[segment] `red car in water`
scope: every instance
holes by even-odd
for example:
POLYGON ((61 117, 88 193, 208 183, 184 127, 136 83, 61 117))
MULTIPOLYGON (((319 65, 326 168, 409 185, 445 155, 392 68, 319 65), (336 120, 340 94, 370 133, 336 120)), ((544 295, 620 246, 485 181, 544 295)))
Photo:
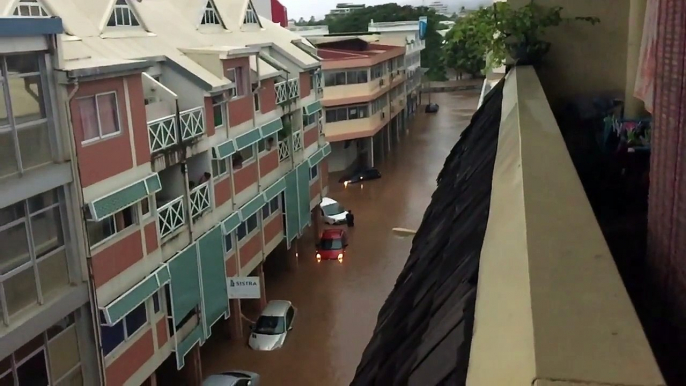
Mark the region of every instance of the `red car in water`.
POLYGON ((316 256, 317 261, 326 260, 338 260, 341 264, 345 255, 345 249, 348 244, 346 231, 342 229, 328 229, 323 232, 320 240, 317 245, 316 256))

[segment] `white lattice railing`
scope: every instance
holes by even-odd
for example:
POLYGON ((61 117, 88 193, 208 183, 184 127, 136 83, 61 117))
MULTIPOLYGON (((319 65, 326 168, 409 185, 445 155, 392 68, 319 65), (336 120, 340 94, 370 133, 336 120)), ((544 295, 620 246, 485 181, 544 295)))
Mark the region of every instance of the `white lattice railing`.
POLYGON ((279 161, 283 162, 289 159, 291 155, 290 153, 291 153, 288 139, 285 140, 278 143, 278 147, 279 161))
POLYGON ((288 80, 288 93, 289 99, 296 99, 300 97, 299 83, 299 79, 290 79, 292 80, 288 80))
POLYGON ((293 150, 296 151, 302 149, 303 142, 302 139, 302 131, 299 130, 294 133, 293 134, 292 139, 293 137, 293 150))
POLYGON ((209 181, 194 188, 190 193, 190 205, 191 217, 194 219, 198 217, 202 213, 210 208, 210 200, 209 181))
POLYGON ((289 98, 289 90, 287 81, 283 81, 275 84, 276 96, 276 103, 279 104, 286 102, 289 98))
POLYGON ((165 204, 158 209, 158 222, 160 234, 160 238, 163 238, 172 233, 177 229, 184 225, 185 219, 183 200, 183 195, 165 204))
POLYGON ((176 119, 175 115, 172 115, 154 120, 148 123, 149 143, 151 152, 156 152, 172 146, 177 142, 176 119))
POLYGON ((205 132, 204 115, 204 107, 198 107, 193 109, 187 110, 180 113, 180 120, 182 140, 185 141, 201 135, 205 132))

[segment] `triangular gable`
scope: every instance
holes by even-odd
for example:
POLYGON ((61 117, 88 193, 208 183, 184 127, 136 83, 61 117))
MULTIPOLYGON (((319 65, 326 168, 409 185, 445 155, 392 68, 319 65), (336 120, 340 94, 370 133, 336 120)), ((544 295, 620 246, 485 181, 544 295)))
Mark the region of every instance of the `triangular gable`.
POLYGON ((259 17, 252 3, 253 2, 249 0, 247 6, 243 20, 243 25, 255 25, 261 27, 262 27, 260 22, 259 17))
POLYGON ((113 6, 111 13, 105 27, 142 27, 140 19, 133 8, 128 2, 128 0, 116 0, 113 6))
POLYGON ((13 16, 28 17, 48 17, 53 16, 48 12, 47 8, 42 5, 42 3, 37 0, 19 0, 12 14, 13 16))
POLYGON ((213 0, 208 0, 203 11, 201 20, 199 25, 218 25, 222 27, 222 28, 226 28, 218 12, 213 0))

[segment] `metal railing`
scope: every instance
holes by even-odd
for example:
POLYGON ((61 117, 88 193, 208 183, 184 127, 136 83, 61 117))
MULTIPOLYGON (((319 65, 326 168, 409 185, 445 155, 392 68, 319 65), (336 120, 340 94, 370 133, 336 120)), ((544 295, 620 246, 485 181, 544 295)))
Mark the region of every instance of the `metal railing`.
POLYGON ((288 139, 279 142, 278 145, 279 162, 284 162, 289 159, 291 155, 290 146, 288 139))
POLYGON ((297 79, 290 79, 292 80, 288 80, 288 93, 289 99, 296 99, 300 97, 299 80, 297 79))
POLYGON ((152 153, 163 150, 176 144, 177 140, 176 119, 175 115, 171 115, 148 122, 149 145, 152 153))
POLYGON ((199 107, 187 110, 180 113, 181 136, 183 141, 189 140, 202 134, 205 132, 204 111, 204 107, 199 107))
POLYGON ((158 209, 158 224, 159 226, 160 238, 163 238, 172 233, 185 224, 185 214, 183 202, 183 195, 165 204, 158 209))
POLYGON ((191 190, 190 195, 190 212, 193 219, 197 218, 202 213, 210 208, 210 196, 209 181, 198 186, 191 190))
POLYGON ((293 144, 293 150, 296 151, 302 149, 303 144, 302 131, 299 130, 292 134, 293 144))
POLYGON ((283 81, 275 84, 276 96, 276 103, 279 104, 286 102, 289 98, 289 90, 288 83, 287 81, 283 81))

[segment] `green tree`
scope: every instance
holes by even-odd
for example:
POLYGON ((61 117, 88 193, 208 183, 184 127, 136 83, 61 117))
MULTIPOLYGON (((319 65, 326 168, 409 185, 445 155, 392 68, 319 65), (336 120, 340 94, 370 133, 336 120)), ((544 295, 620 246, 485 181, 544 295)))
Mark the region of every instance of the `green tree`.
POLYGON ((445 36, 445 43, 443 46, 443 57, 446 67, 456 70, 458 72, 464 71, 474 75, 481 72, 486 66, 486 57, 490 50, 494 36, 496 31, 491 8, 482 8, 459 19, 453 27, 445 36))
POLYGON ((427 75, 430 80, 437 81, 445 80, 445 64, 442 58, 442 47, 443 38, 438 31, 440 21, 449 20, 446 16, 438 14, 428 7, 401 6, 395 3, 386 4, 362 8, 341 16, 328 19, 329 33, 344 33, 367 32, 369 21, 382 22, 407 21, 417 20, 422 16, 427 16, 427 32, 425 37, 426 47, 421 54, 422 67, 428 67, 427 75))

